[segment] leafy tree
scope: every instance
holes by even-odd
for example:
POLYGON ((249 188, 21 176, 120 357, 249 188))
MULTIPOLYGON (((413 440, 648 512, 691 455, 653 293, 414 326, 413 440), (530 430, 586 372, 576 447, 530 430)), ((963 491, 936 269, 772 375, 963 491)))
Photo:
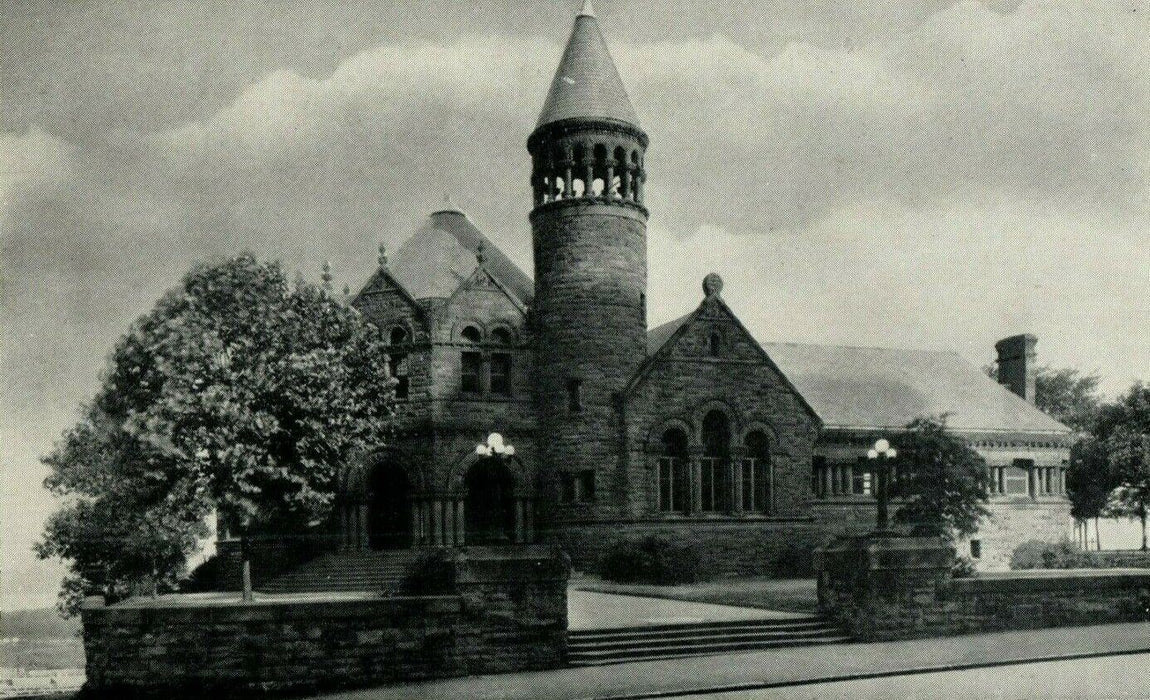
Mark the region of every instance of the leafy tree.
POLYGON ((287 280, 279 264, 265 264, 245 255, 215 264, 197 266, 116 344, 100 389, 80 420, 43 461, 53 469, 44 485, 67 500, 51 519, 37 550, 41 557, 59 556, 71 562, 62 597, 62 608, 73 609, 83 595, 99 593, 118 598, 139 591, 142 581, 154 588, 170 588, 205 531, 204 522, 214 511, 244 535, 265 529, 302 529, 326 517, 334 494, 336 469, 359 454, 385 445, 392 421, 394 392, 381 333, 353 310, 336 302, 326 289, 287 280))
MULTIPOLYGON (((1101 399, 1098 387, 1100 376, 1096 373, 1085 373, 1075 368, 1056 368, 1045 365, 1036 368, 1035 377, 1035 405, 1041 410, 1080 433, 1090 430, 1097 415, 1101 399)), ((997 366, 992 364, 984 367, 984 371, 993 379, 997 380, 997 366)))
POLYGON ((1102 443, 1092 436, 1087 435, 1072 446, 1066 479, 1068 497, 1071 502, 1071 515, 1077 520, 1084 522, 1092 518, 1096 519, 1105 513, 1108 506, 1110 494, 1117 484, 1113 475, 1102 443))
POLYGON ((911 526, 912 532, 917 535, 939 536, 951 540, 975 533, 982 518, 988 515, 988 476, 984 460, 960 438, 948 431, 944 417, 918 418, 909 424, 906 431, 892 440, 898 451, 894 464, 896 478, 891 482, 891 496, 903 498, 903 503, 893 517, 895 522, 911 526))
POLYGON ((1115 487, 1110 507, 1112 513, 1140 520, 1142 527, 1142 549, 1147 550, 1147 516, 1150 509, 1150 384, 1136 382, 1129 391, 1114 402, 1103 406, 1094 427, 1094 435, 1115 487))

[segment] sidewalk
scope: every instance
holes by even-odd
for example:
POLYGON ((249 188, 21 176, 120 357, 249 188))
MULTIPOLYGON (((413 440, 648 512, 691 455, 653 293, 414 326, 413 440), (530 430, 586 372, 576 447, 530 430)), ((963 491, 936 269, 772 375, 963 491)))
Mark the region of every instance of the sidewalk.
POLYGON ((791 683, 877 673, 937 669, 1068 656, 1150 650, 1150 623, 1121 624, 1019 631, 908 641, 787 648, 716 656, 632 663, 618 665, 471 677, 319 696, 331 700, 365 700, 466 698, 551 699, 594 698, 751 685, 759 683, 791 683))

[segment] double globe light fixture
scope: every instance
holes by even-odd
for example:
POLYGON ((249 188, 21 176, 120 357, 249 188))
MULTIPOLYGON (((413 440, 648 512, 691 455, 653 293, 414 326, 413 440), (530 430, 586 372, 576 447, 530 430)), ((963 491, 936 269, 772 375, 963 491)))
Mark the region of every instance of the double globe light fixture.
POLYGON ((498 433, 491 433, 485 442, 477 444, 475 448, 475 453, 480 456, 487 457, 497 456, 498 457, 510 457, 515 455, 515 449, 513 445, 506 444, 502 435, 498 433))

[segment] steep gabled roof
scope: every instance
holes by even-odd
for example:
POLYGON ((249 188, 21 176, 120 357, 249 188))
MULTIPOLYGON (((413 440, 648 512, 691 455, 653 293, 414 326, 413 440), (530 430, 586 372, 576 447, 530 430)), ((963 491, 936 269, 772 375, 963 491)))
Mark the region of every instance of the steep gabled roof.
MULTIPOLYGON (((917 417, 947 415, 949 428, 970 432, 1001 432, 1043 434, 1069 434, 1070 429, 994 381, 956 353, 948 352, 783 343, 762 343, 763 350, 828 428, 901 429, 917 417)), ((652 359, 698 312, 693 312, 649 331, 648 352, 652 359)))
POLYGON ((629 393, 639 386, 650 373, 652 369, 668 352, 674 343, 674 339, 684 332, 695 320, 707 312, 724 316, 734 323, 735 327, 746 337, 757 350, 763 362, 778 374, 783 384, 793 392, 802 406, 817 423, 821 421, 820 416, 799 391, 757 342, 739 319, 719 295, 715 294, 706 298, 695 310, 679 318, 659 326, 648 332, 648 356, 628 382, 624 393, 629 393))
POLYGON ((812 405, 828 427, 902 428, 916 417, 947 414, 949 428, 970 432, 1069 433, 1070 429, 988 377, 976 367, 954 352, 776 343, 765 343, 763 347, 812 405))
POLYGON ((483 235, 462 212, 455 210, 443 210, 431 214, 425 223, 395 252, 389 264, 389 272, 416 299, 450 297, 460 285, 472 275, 477 267, 477 253, 482 245, 485 262, 484 267, 497 282, 523 305, 529 303, 533 295, 533 281, 483 235))
POLYGON ((595 118, 615 120, 639 127, 639 122, 611 56, 593 12, 586 5, 575 20, 574 26, 537 123, 537 127, 571 118, 595 118))

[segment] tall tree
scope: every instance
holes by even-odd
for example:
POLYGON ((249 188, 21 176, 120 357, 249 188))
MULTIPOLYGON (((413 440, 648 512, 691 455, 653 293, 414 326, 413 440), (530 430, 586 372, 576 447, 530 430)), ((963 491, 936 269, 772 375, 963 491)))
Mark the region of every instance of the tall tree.
POLYGON ((1096 547, 1102 547, 1098 535, 1097 519, 1106 512, 1111 494, 1117 484, 1110 466, 1103 444, 1093 436, 1087 435, 1074 444, 1071 449, 1066 478, 1068 498, 1071 502, 1071 515, 1077 520, 1088 525, 1087 521, 1093 517, 1096 521, 1096 547))
POLYGON ((1150 384, 1136 382, 1128 392, 1119 397, 1116 402, 1103 405, 1093 431, 1110 473, 1115 489, 1111 496, 1110 512, 1139 520, 1142 526, 1142 549, 1147 550, 1147 517, 1150 510, 1150 384))
POLYGON ((970 535, 977 531, 980 520, 989 514, 986 505, 989 499, 987 470, 984 460, 960 438, 948 431, 945 416, 935 418, 923 417, 913 421, 893 441, 899 452, 894 463, 896 478, 892 481, 891 496, 902 497, 903 503, 895 514, 895 522, 909 525, 915 534, 937 536, 950 540, 970 535))
POLYGON ((71 564, 62 595, 63 608, 73 608, 83 595, 97 593, 119 597, 139 590, 141 580, 162 588, 170 586, 205 531, 203 522, 213 512, 244 534, 264 528, 303 528, 326 516, 334 495, 336 468, 363 453, 386 444, 394 411, 394 383, 387 371, 386 345, 379 331, 353 310, 333 300, 327 287, 288 283, 281 267, 245 255, 215 264, 197 266, 120 340, 113 352, 101 387, 79 422, 44 460, 53 470, 44 485, 65 499, 65 505, 53 516, 37 549, 40 557, 60 556, 71 564))

